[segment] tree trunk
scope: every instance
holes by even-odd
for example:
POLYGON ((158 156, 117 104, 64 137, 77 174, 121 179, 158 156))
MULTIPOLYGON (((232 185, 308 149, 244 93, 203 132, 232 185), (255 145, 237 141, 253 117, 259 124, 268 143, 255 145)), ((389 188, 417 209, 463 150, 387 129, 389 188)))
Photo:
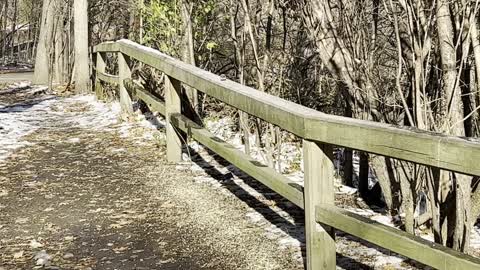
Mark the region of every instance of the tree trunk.
POLYGON ((57 20, 55 30, 55 81, 58 83, 63 83, 65 82, 65 78, 64 73, 65 75, 64 62, 64 52, 65 54, 64 47, 65 49, 64 42, 64 30, 63 26, 64 16, 63 11, 62 11, 57 18, 57 20))
POLYGON ((3 28, 4 37, 3 38, 2 50, 3 64, 6 64, 6 57, 7 39, 7 34, 8 16, 8 0, 6 0, 4 6, 5 7, 4 9, 3 28))
POLYGON ((144 11, 145 7, 144 4, 144 0, 139 0, 139 44, 143 45, 144 33, 144 11))
MULTIPOLYGON (((439 0, 436 7, 437 23, 437 31, 438 35, 442 69, 442 94, 444 97, 442 108, 445 115, 441 127, 441 131, 451 135, 464 136, 465 132, 463 124, 463 113, 461 96, 461 92, 457 78, 458 74, 457 69, 457 54, 454 39, 454 29, 448 0, 439 0)), ((455 196, 455 213, 454 220, 450 217, 447 218, 448 242, 454 249, 463 250, 468 246, 468 240, 470 236, 470 198, 471 194, 470 190, 471 180, 468 176, 441 171, 440 176, 440 186, 445 188, 441 192, 441 203, 446 203, 447 195, 449 192, 453 192, 455 196)), ((446 212, 450 212, 450 209, 446 209, 446 212)))
MULTIPOLYGON (((18 5, 17 0, 15 0, 13 1, 14 5, 13 7, 14 9, 14 13, 12 23, 11 35, 10 39, 11 39, 10 45, 11 43, 11 48, 10 53, 11 61, 17 62, 14 57, 15 53, 15 37, 17 34, 17 21, 18 5)), ((19 47, 18 50, 20 49, 19 47)))
MULTIPOLYGON (((237 24, 236 22, 239 6, 234 4, 234 0, 230 0, 230 18, 231 34, 235 49, 235 62, 237 69, 238 74, 237 75, 239 83, 243 85, 245 84, 245 54, 244 50, 245 38, 245 30, 239 36, 237 30, 237 24)), ((250 156, 250 135, 248 114, 244 112, 239 110, 239 130, 242 132, 245 153, 250 156)))
POLYGON ((39 25, 40 29, 40 33, 38 42, 37 47, 34 74, 32 82, 34 84, 41 84, 45 85, 49 83, 50 72, 49 68, 45 68, 50 66, 50 57, 49 55, 52 44, 53 37, 54 23, 53 18, 54 20, 55 10, 54 0, 43 0, 42 15, 41 20, 39 25))
POLYGON ((74 76, 75 88, 77 92, 82 93, 90 92, 89 56, 88 47, 88 5, 87 0, 74 0, 74 40, 75 62, 75 72, 74 76))
MULTIPOLYGON (((190 0, 183 0, 181 7, 182 20, 183 24, 182 27, 183 33, 182 56, 182 60, 187 63, 196 66, 194 47, 193 28, 192 15, 194 2, 190 0)), ((196 89, 187 86, 185 87, 186 93, 192 105, 194 110, 197 115, 200 113, 199 108, 198 93, 196 89)))

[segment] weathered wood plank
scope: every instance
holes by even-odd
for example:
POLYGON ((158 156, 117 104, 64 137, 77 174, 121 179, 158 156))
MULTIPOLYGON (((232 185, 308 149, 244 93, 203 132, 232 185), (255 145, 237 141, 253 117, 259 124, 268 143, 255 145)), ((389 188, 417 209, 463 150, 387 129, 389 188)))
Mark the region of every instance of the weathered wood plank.
POLYGON ((120 47, 118 43, 116 42, 104 42, 95 46, 93 51, 94 53, 101 52, 105 52, 103 53, 110 52, 118 52, 120 47))
POLYGON ((165 102, 159 98, 155 96, 146 90, 138 83, 130 79, 126 79, 124 83, 128 91, 133 95, 144 102, 148 106, 151 111, 158 112, 162 115, 165 116, 166 110, 165 106, 165 102))
POLYGON ((205 146, 213 151, 232 164, 282 196, 294 204, 302 208, 304 207, 303 192, 302 187, 265 165, 259 162, 227 143, 216 137, 208 131, 186 117, 180 114, 174 114, 170 116, 171 118, 172 124, 201 143, 205 146))
POLYGON ((119 72, 118 79, 119 89, 120 103, 122 112, 129 115, 133 114, 133 104, 130 96, 128 92, 125 87, 124 82, 125 79, 130 79, 132 74, 130 66, 131 64, 130 57, 118 51, 118 62, 119 72))
POLYGON ((180 135, 177 131, 175 126, 171 123, 171 115, 176 114, 181 114, 181 82, 173 78, 167 76, 165 79, 165 97, 166 111, 165 113, 167 125, 166 130, 167 154, 167 160, 170 162, 177 163, 182 161, 182 139, 180 135))
POLYGON ((119 83, 119 76, 107 74, 102 72, 97 69, 97 79, 101 81, 116 85, 120 84, 119 83))
POLYGON ((105 53, 98 52, 100 53, 96 53, 96 70, 95 87, 95 91, 97 99, 101 100, 105 98, 104 95, 103 87, 101 81, 100 74, 105 74, 106 67, 105 58, 105 53))
POLYGON ((394 228, 389 227, 369 219, 331 205, 321 205, 316 208, 316 221, 323 223, 382 247, 437 269, 444 270, 469 270, 480 269, 480 259, 467 255, 409 234, 394 228))
POLYGON ((332 146, 304 140, 303 142, 304 156, 304 170, 305 174, 304 178, 305 186, 304 194, 305 200, 305 229, 307 256, 307 270, 332 270, 336 269, 336 253, 334 231, 332 227, 317 224, 315 216, 315 206, 321 204, 334 205, 334 176, 333 153, 332 146))
POLYGON ((153 49, 142 46, 127 40, 122 40, 117 42, 122 52, 175 78, 207 94, 243 111, 276 125, 305 139, 337 145, 422 164, 446 169, 472 175, 480 175, 480 167, 477 162, 480 158, 480 141, 447 136, 430 132, 421 131, 417 129, 402 128, 384 124, 347 118, 325 114, 239 84, 182 62, 153 49))

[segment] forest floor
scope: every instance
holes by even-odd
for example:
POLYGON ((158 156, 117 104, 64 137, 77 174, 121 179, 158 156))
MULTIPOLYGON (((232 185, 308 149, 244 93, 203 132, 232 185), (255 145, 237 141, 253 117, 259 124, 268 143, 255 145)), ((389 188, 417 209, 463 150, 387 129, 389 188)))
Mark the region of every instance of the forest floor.
MULTIPOLYGON (((50 93, 43 87, 32 88, 27 83, 13 86, 0 85, 0 270, 23 269, 303 269, 303 256, 305 252, 302 211, 212 153, 193 143, 185 152, 185 162, 177 165, 166 162, 162 119, 149 115, 138 115, 122 119, 117 103, 106 104, 98 102, 91 96, 72 96, 67 93, 50 93)), ((412 262, 385 250, 379 249, 337 231, 337 262, 340 269, 416 269, 412 262)), ((355 197, 337 195, 337 204, 356 204, 355 197)))

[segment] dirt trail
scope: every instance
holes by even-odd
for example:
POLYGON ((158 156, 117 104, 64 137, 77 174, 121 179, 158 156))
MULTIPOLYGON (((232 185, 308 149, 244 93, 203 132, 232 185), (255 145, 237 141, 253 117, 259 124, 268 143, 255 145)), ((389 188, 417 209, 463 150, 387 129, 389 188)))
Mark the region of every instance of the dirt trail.
MULTIPOLYGON (((36 130, 17 140, 30 145, 15 150, 0 163, 0 269, 215 269, 303 269, 302 263, 294 259, 293 250, 279 249, 276 241, 266 237, 263 228, 254 225, 246 219, 247 205, 233 196, 194 182, 191 171, 180 171, 177 165, 168 164, 164 158, 165 149, 161 139, 141 141, 142 127, 130 124, 130 132, 137 133, 138 137, 124 136, 125 124, 112 122, 99 128, 95 123, 101 120, 94 118, 81 122, 72 121, 78 116, 96 113, 90 104, 81 99, 73 100, 65 103, 60 99, 33 92, 30 96, 21 90, 0 95, 0 104, 15 104, 14 109, 9 111, 5 106, 0 113, 19 113, 46 100, 50 102, 48 107, 35 113, 38 117, 24 121, 36 126, 36 130)), ((8 125, 0 128, 8 130, 8 125)))

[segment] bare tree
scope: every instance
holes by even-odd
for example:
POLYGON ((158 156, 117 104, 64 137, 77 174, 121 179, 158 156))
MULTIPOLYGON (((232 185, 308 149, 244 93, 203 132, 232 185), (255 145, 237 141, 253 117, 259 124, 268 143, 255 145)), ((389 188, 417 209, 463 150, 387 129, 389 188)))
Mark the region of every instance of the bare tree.
POLYGON ((33 78, 32 82, 35 84, 43 84, 45 85, 49 83, 50 73, 51 72, 50 68, 44 68, 46 67, 50 67, 50 54, 51 50, 54 31, 55 1, 57 0, 43 0, 42 14, 40 24, 40 33, 37 47, 35 65, 35 69, 33 78))
POLYGON ((88 4, 87 0, 74 0, 74 35, 75 43, 74 41, 75 61, 75 71, 74 78, 76 90, 78 92, 88 92, 90 88, 89 62, 88 41, 89 34, 88 33, 88 4))

